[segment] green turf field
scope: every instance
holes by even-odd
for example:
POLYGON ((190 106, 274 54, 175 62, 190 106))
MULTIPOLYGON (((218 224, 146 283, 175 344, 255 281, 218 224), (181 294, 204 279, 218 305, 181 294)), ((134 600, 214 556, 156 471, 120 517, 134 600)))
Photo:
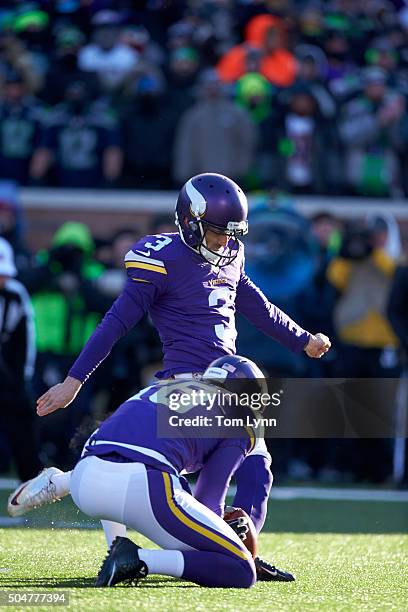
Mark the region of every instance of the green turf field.
MULTIPOLYGON (((400 535, 386 535, 302 534, 288 533, 275 535, 268 533, 261 536, 260 543, 264 557, 278 560, 281 565, 295 572, 297 579, 296 583, 260 583, 248 591, 204 589, 187 583, 160 577, 149 577, 136 588, 92 589, 92 583, 103 556, 104 542, 102 534, 96 531, 64 530, 7 529, 1 531, 0 584, 1 589, 61 589, 69 591, 71 605, 82 610, 127 610, 131 607, 154 610, 238 610, 242 609, 285 610, 408 610, 407 576, 406 578, 408 537, 400 535)), ((142 544, 146 541, 138 536, 137 541, 142 544)))
MULTIPOLYGON (((149 577, 136 588, 93 589, 92 584, 106 550, 103 534, 96 530, 74 529, 51 529, 51 519, 56 525, 71 521, 83 525, 83 518, 67 499, 44 510, 31 513, 27 528, 0 528, 0 590, 41 590, 60 589, 69 592, 71 607, 83 610, 128 610, 132 608, 169 611, 219 610, 238 611, 242 609, 303 611, 308 610, 349 611, 360 610, 408 610, 407 568, 408 564, 408 516, 406 503, 357 502, 309 500, 271 501, 267 524, 259 542, 261 556, 296 574, 296 583, 259 583, 249 591, 205 589, 183 582, 156 576, 149 577)), ((131 537, 141 545, 147 541, 131 531, 131 537)))

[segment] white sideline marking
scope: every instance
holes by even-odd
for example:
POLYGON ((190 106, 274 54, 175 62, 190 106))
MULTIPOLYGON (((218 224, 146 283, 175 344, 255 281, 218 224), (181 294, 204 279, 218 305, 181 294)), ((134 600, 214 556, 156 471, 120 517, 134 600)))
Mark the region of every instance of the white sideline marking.
MULTIPOLYGON (((307 499, 340 501, 344 500, 349 501, 362 501, 403 502, 408 502, 408 491, 401 491, 377 489, 332 488, 312 487, 278 487, 272 487, 270 495, 270 499, 278 501, 287 500, 307 499)), ((228 496, 234 496, 236 492, 236 486, 229 487, 228 496)))
MULTIPOLYGON (((36 188, 24 188, 20 190, 21 198, 24 209, 34 210, 38 209, 95 211, 99 213, 103 211, 160 212, 172 213, 178 193, 171 191, 108 190, 53 188, 36 188)), ((341 217, 362 217, 366 214, 381 213, 386 209, 400 219, 408 219, 408 213, 407 200, 402 198, 394 200, 345 196, 341 197, 325 196, 303 196, 295 195, 293 199, 296 209, 309 215, 319 211, 328 209, 335 214, 341 217)), ((253 202, 250 196, 249 201, 253 202)))
POLYGON ((321 500, 330 500, 339 501, 343 500, 350 501, 371 501, 394 502, 408 502, 408 491, 401 491, 374 489, 363 489, 341 488, 327 489, 315 487, 278 487, 275 489, 272 487, 270 498, 277 500, 312 499, 321 500))
MULTIPOLYGON (((270 498, 276 500, 313 499, 320 500, 328 500, 339 501, 343 500, 350 501, 371 501, 394 502, 408 502, 408 491, 402 491, 378 489, 338 488, 306 487, 278 487, 272 487, 270 498)), ((20 480, 9 478, 0 478, 0 490, 13 490, 20 484, 20 480)), ((236 487, 234 486, 229 489, 229 495, 234 495, 236 491, 236 487)))
POLYGON ((15 518, 10 517, 0 516, 0 527, 4 527, 15 526, 13 527, 25 525, 26 521, 25 519, 21 517, 15 518))
POLYGON ((90 521, 65 521, 61 520, 48 522, 43 519, 41 521, 33 520, 28 514, 28 518, 22 517, 14 518, 6 516, 0 516, 0 527, 20 527, 20 526, 36 528, 45 528, 43 527, 62 529, 100 529, 100 522, 93 523, 90 521))
POLYGON ((0 478, 0 490, 13 490, 19 485, 21 481, 17 479, 9 478, 0 478))

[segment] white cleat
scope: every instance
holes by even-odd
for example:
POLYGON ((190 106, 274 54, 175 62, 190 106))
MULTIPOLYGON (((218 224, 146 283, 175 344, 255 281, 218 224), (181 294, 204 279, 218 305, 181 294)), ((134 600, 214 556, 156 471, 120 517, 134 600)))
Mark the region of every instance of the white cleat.
POLYGON ((57 501, 59 499, 56 495, 56 488, 51 479, 52 475, 64 473, 56 467, 45 468, 45 469, 36 477, 20 485, 9 497, 7 509, 10 516, 15 517, 21 516, 34 508, 57 501))

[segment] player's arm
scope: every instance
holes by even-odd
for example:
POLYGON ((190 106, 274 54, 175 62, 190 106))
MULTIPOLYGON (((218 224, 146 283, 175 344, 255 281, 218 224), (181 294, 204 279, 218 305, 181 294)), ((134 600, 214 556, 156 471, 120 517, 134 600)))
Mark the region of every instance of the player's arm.
POLYGON ((320 357, 330 349, 330 340, 322 334, 314 335, 304 329, 280 309, 269 301, 263 293, 249 278, 243 271, 237 288, 236 309, 255 325, 257 329, 270 336, 295 353, 299 353, 303 350, 311 357, 320 357))
POLYGON ((109 354, 114 344, 142 318, 147 304, 153 299, 151 288, 143 287, 137 297, 130 292, 128 286, 131 281, 127 281, 124 291, 116 300, 88 341, 70 370, 65 380, 51 388, 37 400, 37 412, 39 416, 43 416, 61 408, 68 406, 75 398, 83 384, 100 364, 109 354))
POLYGON ((126 256, 125 263, 128 276, 126 284, 122 293, 114 303, 94 332, 70 370, 66 379, 50 389, 37 400, 37 412, 39 416, 44 416, 54 411, 67 406, 74 400, 82 385, 109 354, 115 343, 139 321, 165 288, 166 284, 167 272, 164 262, 153 259, 146 263, 147 256, 138 254, 138 248, 145 248, 145 242, 134 247, 126 256))
POLYGON ((232 476, 242 463, 245 456, 245 450, 240 444, 234 445, 234 440, 227 440, 227 445, 221 445, 212 453, 200 472, 194 491, 194 497, 218 515, 223 516, 226 495, 229 487, 230 481, 232 476))
POLYGON ((271 460, 268 452, 261 454, 249 454, 234 475, 237 487, 236 494, 232 503, 232 507, 242 508, 251 518, 258 534, 261 530, 265 521, 270 490, 272 486, 273 478, 271 470, 271 460))

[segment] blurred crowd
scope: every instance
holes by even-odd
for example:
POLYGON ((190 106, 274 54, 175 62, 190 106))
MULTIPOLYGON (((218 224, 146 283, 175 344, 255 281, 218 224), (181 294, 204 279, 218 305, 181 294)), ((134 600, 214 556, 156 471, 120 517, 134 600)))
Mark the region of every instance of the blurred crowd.
POLYGON ((408 112, 408 5, 401 0, 212 0, 64 0, 14 1, 0 3, 0 177, 35 186, 161 188, 177 187, 190 176, 205 171, 222 172, 250 188, 272 188, 292 193, 334 194, 399 197, 408 193, 408 112))
MULTIPOLYGON (((78 452, 72 445, 72 438, 96 419, 101 419, 134 393, 150 382, 162 359, 160 340, 148 317, 141 322, 116 345, 108 359, 98 368, 69 409, 40 419, 34 417, 34 399, 65 377, 67 371, 102 317, 122 289, 126 276, 123 257, 140 236, 139 227, 131 225, 115 232, 109 239, 93 236, 86 224, 69 221, 57 229, 47 248, 33 255, 25 244, 24 219, 20 210, 3 196, 0 212, 0 405, 9 407, 0 411, 0 472, 7 472, 12 457, 23 480, 35 475, 41 463, 69 468, 78 452)), ((327 333, 334 346, 322 361, 291 353, 238 318, 238 352, 254 360, 272 377, 326 377, 387 378, 400 376, 408 350, 408 262, 404 261, 399 228, 393 216, 386 213, 351 222, 323 212, 307 219, 296 211, 288 201, 278 201, 259 196, 251 208, 246 249, 247 273, 269 298, 307 329, 327 333)), ((311 478, 383 482, 389 480, 392 469, 392 444, 390 440, 331 441, 327 440, 273 440, 275 469, 281 477, 306 480, 311 478)), ((175 230, 171 217, 152 217, 150 231, 156 233, 175 230)), ((394 410, 394 399, 390 397, 390 410, 394 410)))

